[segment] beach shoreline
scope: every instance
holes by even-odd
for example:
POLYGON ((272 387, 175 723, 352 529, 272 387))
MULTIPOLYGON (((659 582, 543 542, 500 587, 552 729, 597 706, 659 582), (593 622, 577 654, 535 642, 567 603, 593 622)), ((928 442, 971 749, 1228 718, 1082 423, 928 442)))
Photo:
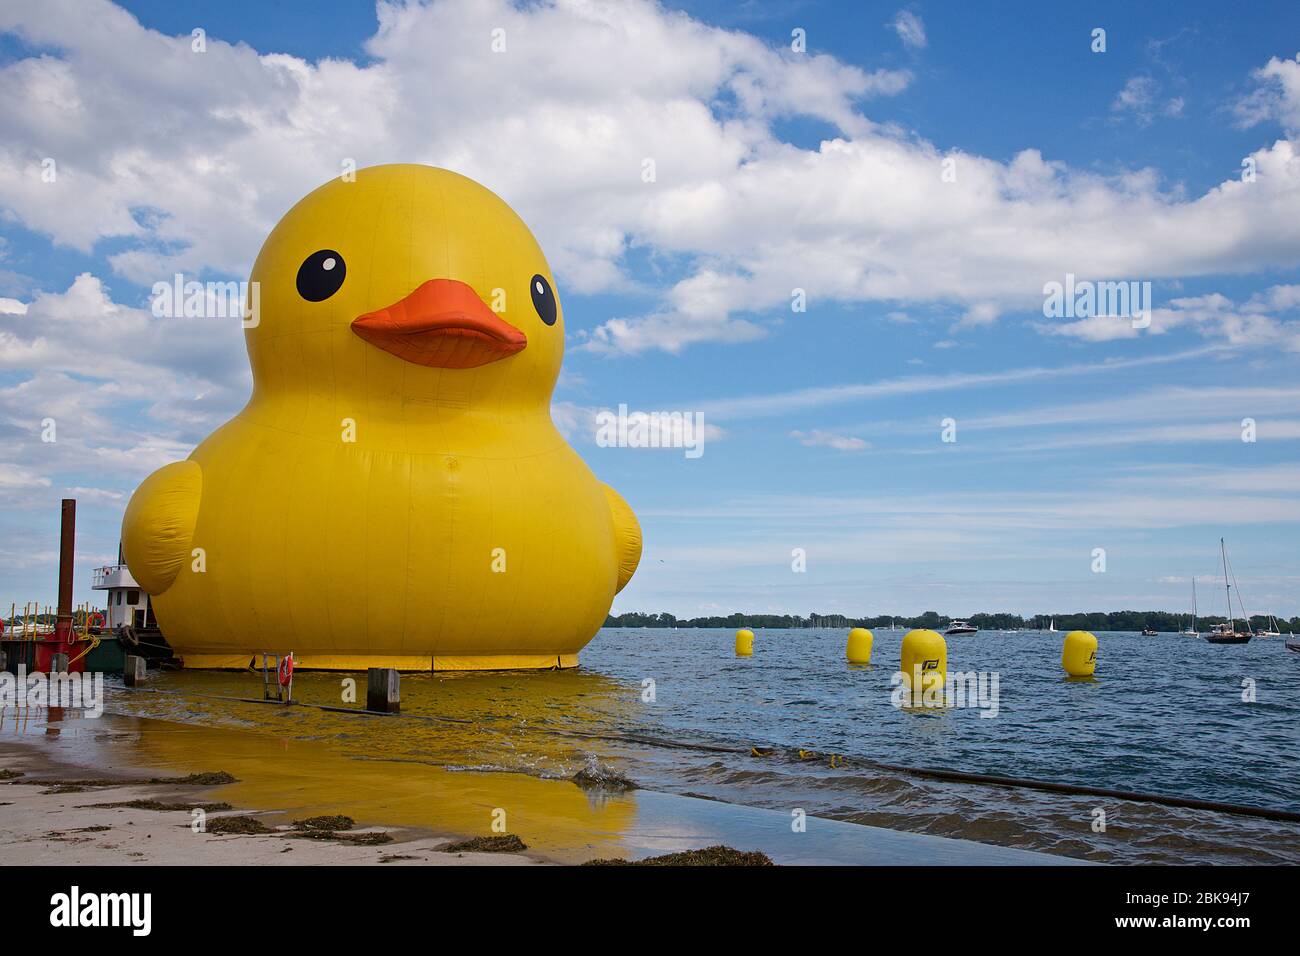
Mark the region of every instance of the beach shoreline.
POLYGON ((4 865, 347 865, 538 865, 547 862, 532 853, 445 852, 458 838, 417 828, 360 824, 329 837, 293 825, 292 815, 281 810, 234 806, 218 799, 223 785, 197 785, 155 777, 130 778, 118 768, 89 768, 57 760, 40 748, 10 739, 0 741, 0 764, 7 779, 0 780, 0 862, 4 865), (268 832, 211 832, 230 820, 265 827, 268 832), (203 830, 197 830, 193 806, 229 808, 201 810, 203 830), (95 786, 79 785, 92 778, 95 786))
POLYGON ((633 861, 720 846, 763 853, 779 864, 976 865, 1069 865, 1084 862, 1060 856, 809 816, 795 827, 790 813, 655 791, 584 787, 573 781, 494 771, 459 771, 417 761, 342 756, 316 741, 107 713, 96 719, 47 712, 5 723, 0 750, 0 805, 0 864, 436 865, 580 864, 595 860, 633 861), (296 819, 345 815, 358 822, 356 828, 332 837, 306 838, 292 826, 296 819), (453 842, 499 837, 504 832, 517 835, 527 847, 521 852, 441 852, 453 842), (251 818, 270 832, 226 834, 209 832, 222 817, 251 818), (207 813, 208 832, 194 832, 190 805, 230 805, 207 813), (182 806, 178 809, 95 806, 130 801, 182 806), (353 841, 385 833, 390 840, 370 847, 353 841), (191 774, 204 774, 199 785, 188 781, 191 774), (92 782, 75 790, 59 784, 92 782))

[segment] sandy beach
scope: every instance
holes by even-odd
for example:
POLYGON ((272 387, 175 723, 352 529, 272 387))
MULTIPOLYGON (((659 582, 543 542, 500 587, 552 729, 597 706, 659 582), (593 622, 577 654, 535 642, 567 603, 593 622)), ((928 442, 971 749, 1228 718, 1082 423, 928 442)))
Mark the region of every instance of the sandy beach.
MULTIPOLYGON (((295 828, 290 813, 234 807, 216 798, 217 787, 179 783, 123 782, 119 784, 86 786, 87 769, 56 761, 28 746, 0 741, 0 763, 7 778, 0 782, 0 860, 5 865, 324 865, 534 865, 543 861, 524 852, 445 852, 457 839, 414 828, 358 825, 335 832, 295 828), (232 820, 267 827, 268 833, 211 833, 232 820), (193 807, 230 807, 204 810, 206 832, 194 829, 193 807)), ((94 775, 97 784, 116 775, 94 775)))

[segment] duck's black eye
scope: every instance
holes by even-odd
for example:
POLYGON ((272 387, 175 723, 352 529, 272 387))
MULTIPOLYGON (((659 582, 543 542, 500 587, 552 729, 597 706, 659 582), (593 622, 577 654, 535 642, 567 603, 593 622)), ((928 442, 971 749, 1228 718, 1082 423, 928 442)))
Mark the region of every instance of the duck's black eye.
POLYGON ((530 288, 533 304, 539 316, 546 325, 550 326, 554 325, 557 319, 557 303, 555 295, 545 277, 539 274, 533 276, 530 282, 530 288))
POLYGON ((297 275, 296 284, 299 294, 306 300, 312 302, 324 301, 338 291, 345 279, 346 267, 343 259, 338 252, 326 249, 313 253, 301 265, 297 275))

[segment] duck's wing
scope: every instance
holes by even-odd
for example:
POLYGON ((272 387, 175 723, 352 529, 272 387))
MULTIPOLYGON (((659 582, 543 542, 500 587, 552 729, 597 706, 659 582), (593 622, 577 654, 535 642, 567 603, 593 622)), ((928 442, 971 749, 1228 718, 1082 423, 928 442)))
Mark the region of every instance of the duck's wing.
POLYGON ((618 564, 618 574, 616 592, 621 591, 631 578, 638 567, 642 551, 642 536, 640 527, 635 515, 624 499, 611 487, 602 483, 613 520, 615 539, 615 547, 618 564))
POLYGON ((190 548, 198 514, 202 488, 202 471, 197 463, 188 460, 169 464, 151 474, 135 491, 124 513, 121 537, 125 559, 133 577, 148 594, 157 596, 169 588, 190 556, 190 548))

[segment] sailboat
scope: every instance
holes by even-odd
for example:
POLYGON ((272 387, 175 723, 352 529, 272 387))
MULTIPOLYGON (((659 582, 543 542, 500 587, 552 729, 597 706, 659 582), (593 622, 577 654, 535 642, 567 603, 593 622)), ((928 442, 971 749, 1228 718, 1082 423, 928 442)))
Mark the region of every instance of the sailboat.
POLYGON ((1274 637, 1281 636, 1276 619, 1273 615, 1268 615, 1269 622, 1267 628, 1259 631, 1255 632, 1255 636, 1260 637, 1274 637))
POLYGON ((1049 627, 1046 632, 1053 633, 1058 632, 1054 625, 1054 617, 1052 617, 1049 622, 1049 627))
POLYGON ((1196 626, 1197 608, 1195 581, 1194 574, 1192 578, 1193 602, 1193 608, 1190 626, 1180 633, 1187 636, 1199 636, 1196 626))
POLYGON ((1228 623, 1214 625, 1206 636, 1207 642, 1218 644, 1244 644, 1250 641, 1252 635, 1249 629, 1249 616, 1245 614, 1244 605, 1242 608, 1246 630, 1240 632, 1236 630, 1231 601, 1232 579, 1229 569, 1226 556, 1226 545, 1221 537, 1221 545, 1228 609, 1228 623))

